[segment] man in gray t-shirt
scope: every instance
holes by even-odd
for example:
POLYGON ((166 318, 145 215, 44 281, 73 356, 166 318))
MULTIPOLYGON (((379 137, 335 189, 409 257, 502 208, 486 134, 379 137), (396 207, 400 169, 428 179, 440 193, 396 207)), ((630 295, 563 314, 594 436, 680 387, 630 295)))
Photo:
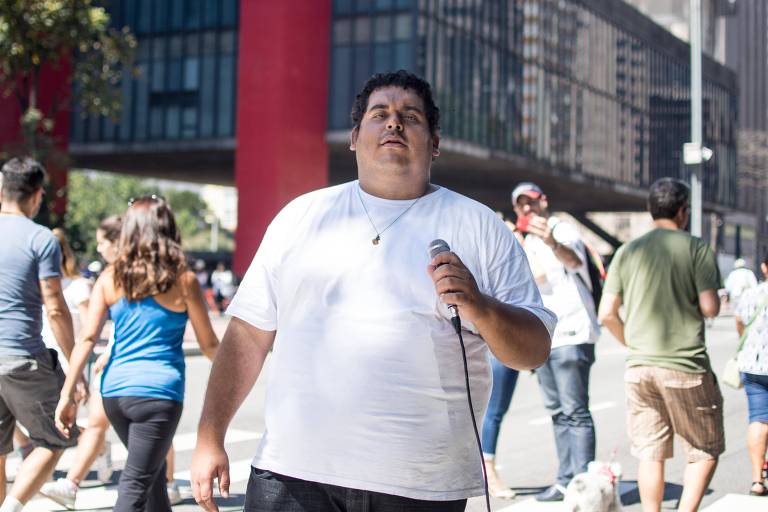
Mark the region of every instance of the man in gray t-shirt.
POLYGON ((55 352, 47 350, 42 340, 42 308, 44 304, 54 334, 65 356, 69 358, 74 342, 72 320, 62 292, 60 274, 61 251, 58 242, 50 230, 33 222, 44 197, 45 171, 40 164, 29 158, 13 158, 2 167, 2 204, 0 208, 0 346, 0 468, 4 468, 6 456, 12 449, 13 430, 17 421, 26 428, 35 447, 22 464, 10 493, 6 496, 5 472, 0 469, 0 512, 20 512, 23 506, 49 477, 64 448, 76 445, 77 429, 67 438, 56 429, 53 418, 64 377, 55 352))

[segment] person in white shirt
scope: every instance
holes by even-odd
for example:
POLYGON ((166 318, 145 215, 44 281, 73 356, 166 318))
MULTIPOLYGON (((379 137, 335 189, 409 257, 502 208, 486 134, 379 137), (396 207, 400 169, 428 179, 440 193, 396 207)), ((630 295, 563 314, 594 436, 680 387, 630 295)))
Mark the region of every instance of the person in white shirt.
POLYGON ((739 300, 744 292, 758 285, 758 281, 753 271, 746 267, 745 259, 739 258, 734 261, 733 269, 729 274, 725 281, 724 286, 728 293, 728 297, 734 308, 739 308, 739 300))
POLYGON ((526 182, 518 185, 512 193, 512 203, 518 217, 517 228, 524 237, 524 247, 545 306, 557 315, 557 326, 552 338, 552 352, 544 365, 536 370, 546 406, 552 419, 559 462, 559 467, 555 484, 536 496, 538 501, 559 501, 563 499, 566 486, 575 475, 587 471, 587 464, 595 458, 595 429, 589 406, 589 382, 590 370, 595 358, 594 344, 600 336, 588 267, 585 246, 574 226, 551 215, 547 196, 535 183, 526 182))
POLYGON ((505 364, 518 369, 536 368, 547 358, 555 317, 542 304, 524 255, 512 233, 489 208, 430 182, 431 161, 439 155, 439 114, 428 83, 406 71, 372 76, 358 95, 353 110, 350 150, 355 151, 359 180, 312 192, 293 200, 274 218, 227 312, 233 316, 211 373, 190 473, 195 500, 207 511, 218 510, 211 490, 216 477, 223 496, 228 496, 229 466, 223 443, 228 424, 255 382, 271 349, 264 436, 255 456, 245 502, 245 511, 358 510, 362 503, 371 512, 410 510, 450 512, 464 510, 467 497, 483 494, 482 466, 467 402, 462 351, 445 304, 456 304, 461 317, 475 417, 482 417, 490 386, 489 351, 505 364), (427 248, 434 239, 446 240, 452 249, 430 259, 427 248))
MULTIPOLYGON (((65 230, 56 227, 52 231, 58 240, 61 248, 62 257, 61 262, 62 279, 61 283, 65 300, 71 316, 75 335, 79 332, 82 318, 87 314, 88 304, 93 282, 80 274, 75 256, 67 240, 65 230)), ((46 346, 59 352, 59 360, 65 372, 68 367, 67 360, 57 343, 46 315, 43 315, 42 337, 46 346)))

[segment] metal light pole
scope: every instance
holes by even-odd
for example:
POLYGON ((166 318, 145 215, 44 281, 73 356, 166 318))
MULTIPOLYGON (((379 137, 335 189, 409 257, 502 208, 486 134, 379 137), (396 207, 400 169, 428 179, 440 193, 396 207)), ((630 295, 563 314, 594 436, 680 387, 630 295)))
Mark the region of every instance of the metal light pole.
POLYGON ((701 48, 702 44, 701 23, 701 0, 690 0, 690 55, 691 89, 690 93, 691 109, 691 142, 699 151, 699 158, 690 159, 691 171, 691 212, 690 227, 692 236, 702 237, 702 192, 701 173, 703 157, 701 159, 702 133, 702 65, 701 48))

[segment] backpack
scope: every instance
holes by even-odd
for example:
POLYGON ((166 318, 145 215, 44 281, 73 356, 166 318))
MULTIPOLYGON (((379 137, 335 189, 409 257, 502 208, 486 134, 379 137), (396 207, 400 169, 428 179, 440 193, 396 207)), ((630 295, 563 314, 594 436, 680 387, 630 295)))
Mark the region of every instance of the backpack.
POLYGON ((596 260, 600 263, 600 268, 595 260, 595 257, 600 258, 599 254, 595 255, 585 244, 585 253, 587 268, 591 286, 590 287, 596 312, 599 306, 602 296, 605 272, 601 259, 596 260))

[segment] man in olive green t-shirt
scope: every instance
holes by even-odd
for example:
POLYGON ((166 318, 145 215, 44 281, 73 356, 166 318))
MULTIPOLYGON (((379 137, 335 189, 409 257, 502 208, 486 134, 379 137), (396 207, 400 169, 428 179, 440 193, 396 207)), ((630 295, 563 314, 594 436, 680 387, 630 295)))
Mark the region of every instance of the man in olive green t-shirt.
POLYGON ((651 186, 647 204, 656 226, 651 232, 623 246, 616 252, 609 270, 599 311, 599 319, 621 343, 629 348, 625 378, 629 435, 632 443, 632 453, 639 459, 638 484, 644 509, 659 510, 662 501, 664 486, 664 461, 673 455, 673 435, 679 435, 688 455, 683 488, 678 510, 685 511, 697 510, 717 465, 717 459, 724 450, 722 396, 711 368, 705 345, 705 318, 719 314, 718 288, 721 280, 714 253, 705 242, 684 232, 690 216, 689 189, 684 182, 663 177, 651 186), (618 313, 623 304, 624 320, 618 313))

